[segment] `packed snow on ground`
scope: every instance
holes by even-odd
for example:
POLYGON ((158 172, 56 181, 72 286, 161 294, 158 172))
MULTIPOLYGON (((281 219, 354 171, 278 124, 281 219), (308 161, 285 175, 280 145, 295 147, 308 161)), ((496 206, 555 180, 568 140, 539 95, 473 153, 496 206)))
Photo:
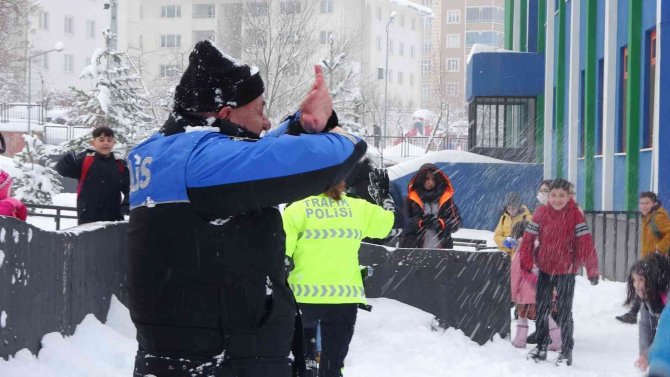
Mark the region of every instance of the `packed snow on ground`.
MULTIPOLYGON (((373 307, 372 312, 359 311, 355 332, 347 359, 344 374, 348 377, 384 376, 389 377, 433 377, 454 376, 467 377, 496 376, 592 377, 643 376, 632 366, 637 357, 637 326, 619 323, 613 317, 624 312, 621 305, 625 289, 624 283, 604 282, 594 288, 585 278, 577 277, 575 304, 575 339, 574 364, 570 367, 556 367, 553 363, 558 354, 550 352, 549 361, 537 364, 525 358, 531 348, 517 349, 511 346, 510 340, 497 337, 482 347, 474 343, 459 330, 431 331, 431 314, 390 299, 369 299, 373 307)), ((0 376, 25 377, 125 377, 131 375, 134 355, 137 345, 134 339, 135 332, 125 307, 113 298, 106 325, 101 323, 91 315, 84 319, 73 336, 65 337, 57 333, 47 334, 42 341, 43 348, 36 357, 26 350, 20 351, 8 361, 0 360, 0 376)), ((7 317, 7 325, 11 326, 11 317, 7 317)))

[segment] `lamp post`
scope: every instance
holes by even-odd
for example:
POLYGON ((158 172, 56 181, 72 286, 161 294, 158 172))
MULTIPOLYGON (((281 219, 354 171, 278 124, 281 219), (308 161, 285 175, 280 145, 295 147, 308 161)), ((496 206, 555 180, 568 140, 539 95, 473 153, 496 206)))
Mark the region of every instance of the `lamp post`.
POLYGON ((387 99, 388 83, 389 79, 388 74, 389 48, 389 30, 390 26, 394 19, 396 15, 396 11, 392 11, 390 15, 388 21, 386 25, 386 53, 385 66, 384 77, 385 81, 384 90, 384 112, 383 127, 381 148, 380 152, 381 164, 383 168, 384 166, 383 149, 385 148, 387 133, 387 106, 388 108, 387 99))
POLYGON ((34 54, 28 57, 28 85, 27 92, 28 90, 27 119, 27 133, 30 134, 31 132, 31 100, 32 102, 31 93, 31 69, 32 59, 36 57, 44 55, 54 51, 59 52, 63 51, 64 47, 63 42, 57 42, 54 47, 54 48, 49 50, 34 54))

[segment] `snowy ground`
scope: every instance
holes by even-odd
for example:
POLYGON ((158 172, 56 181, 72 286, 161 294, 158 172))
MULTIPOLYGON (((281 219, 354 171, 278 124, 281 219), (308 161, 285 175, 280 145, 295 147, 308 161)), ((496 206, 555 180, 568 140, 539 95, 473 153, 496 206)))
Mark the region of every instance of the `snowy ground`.
MULTIPOLYGON (((432 315, 396 301, 385 299, 369 300, 374 307, 371 313, 360 310, 356 330, 346 362, 345 377, 384 376, 388 377, 489 376, 543 376, 548 377, 643 376, 632 366, 637 354, 637 326, 618 323, 613 317, 623 312, 621 303, 625 289, 623 283, 604 282, 593 288, 586 279, 578 277, 575 301, 575 345, 573 366, 558 368, 549 362, 538 364, 526 360, 527 350, 513 348, 508 340, 498 338, 481 347, 456 330, 433 332, 430 327, 432 315)), ((102 324, 91 315, 84 320, 73 336, 65 338, 55 332, 47 335, 42 339, 43 348, 37 357, 24 349, 8 361, 0 360, 0 376, 25 377, 125 377, 131 375, 135 349, 134 332, 127 310, 118 301, 113 300, 107 324, 102 324)), ((557 357, 557 353, 549 353, 551 361, 557 357)))

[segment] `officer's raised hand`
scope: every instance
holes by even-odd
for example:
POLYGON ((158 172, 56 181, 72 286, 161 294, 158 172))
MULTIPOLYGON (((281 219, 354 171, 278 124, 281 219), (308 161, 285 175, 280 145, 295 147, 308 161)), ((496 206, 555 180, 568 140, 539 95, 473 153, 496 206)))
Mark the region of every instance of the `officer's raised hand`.
POLYGON ((332 100, 325 83, 321 65, 315 65, 315 80, 312 87, 303 100, 300 107, 301 111, 301 116, 300 120, 302 128, 309 133, 315 133, 322 132, 326 126, 329 119, 333 112, 332 100))

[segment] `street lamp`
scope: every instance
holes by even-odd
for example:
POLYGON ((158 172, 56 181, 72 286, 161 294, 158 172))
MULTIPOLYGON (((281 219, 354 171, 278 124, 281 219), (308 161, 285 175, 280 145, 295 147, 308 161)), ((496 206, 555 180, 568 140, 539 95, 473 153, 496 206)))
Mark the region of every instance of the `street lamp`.
POLYGON ((39 56, 47 54, 54 51, 59 52, 63 51, 64 47, 63 42, 57 42, 54 46, 54 48, 49 50, 34 54, 29 56, 28 61, 28 86, 27 91, 28 89, 27 120, 27 131, 29 135, 31 132, 31 100, 32 102, 31 95, 31 67, 32 59, 39 56))
POLYGON ((384 168, 383 152, 384 147, 385 148, 387 133, 387 93, 389 77, 388 76, 389 45, 389 29, 391 24, 396 16, 396 11, 391 11, 388 21, 386 25, 386 58, 384 76, 385 81, 384 96, 384 117, 383 121, 382 144, 380 154, 381 164, 384 168))

